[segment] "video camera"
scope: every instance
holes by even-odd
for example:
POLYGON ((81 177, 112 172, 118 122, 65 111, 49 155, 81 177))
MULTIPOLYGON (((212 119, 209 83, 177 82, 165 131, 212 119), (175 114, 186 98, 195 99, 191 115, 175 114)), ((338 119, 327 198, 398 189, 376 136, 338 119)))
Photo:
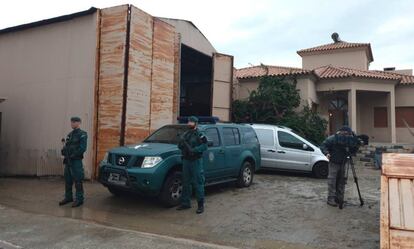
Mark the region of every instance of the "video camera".
POLYGON ((340 146, 345 147, 346 150, 352 154, 356 153, 359 148, 364 142, 354 134, 336 134, 335 136, 336 140, 336 144, 340 146))

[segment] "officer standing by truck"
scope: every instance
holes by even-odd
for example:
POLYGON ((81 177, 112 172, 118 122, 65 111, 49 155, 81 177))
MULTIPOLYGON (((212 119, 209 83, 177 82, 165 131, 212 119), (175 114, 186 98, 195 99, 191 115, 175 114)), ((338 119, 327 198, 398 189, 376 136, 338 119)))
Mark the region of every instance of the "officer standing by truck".
POLYGON ((202 156, 203 152, 207 150, 207 139, 203 133, 199 131, 197 127, 198 123, 198 118, 193 116, 188 119, 189 130, 184 133, 181 137, 178 146, 182 153, 183 161, 183 188, 181 200, 181 204, 176 210, 183 210, 191 208, 191 203, 192 187, 194 186, 198 203, 198 207, 196 213, 200 214, 204 212, 204 187, 205 181, 202 156))
POLYGON ((86 150, 87 146, 87 133, 80 129, 81 119, 78 117, 71 117, 71 127, 73 130, 68 134, 66 139, 62 139, 62 142, 64 142, 64 146, 62 150, 62 154, 64 157, 64 161, 65 197, 62 201, 59 202, 59 205, 64 205, 68 203, 72 202, 72 207, 78 207, 82 205, 84 201, 84 194, 82 182, 84 177, 84 171, 82 162, 83 156, 86 150), (74 183, 75 187, 76 193, 76 198, 73 203, 73 196, 72 189, 74 183))
POLYGON ((345 176, 344 164, 346 160, 348 155, 353 154, 358 150, 358 146, 355 142, 355 145, 349 146, 350 142, 348 142, 357 139, 351 128, 344 126, 333 135, 328 137, 322 144, 320 148, 323 153, 328 157, 329 161, 328 189, 327 204, 334 207, 338 206, 338 202, 339 198, 343 197, 345 188, 345 182, 338 180, 342 177, 343 179, 345 176))

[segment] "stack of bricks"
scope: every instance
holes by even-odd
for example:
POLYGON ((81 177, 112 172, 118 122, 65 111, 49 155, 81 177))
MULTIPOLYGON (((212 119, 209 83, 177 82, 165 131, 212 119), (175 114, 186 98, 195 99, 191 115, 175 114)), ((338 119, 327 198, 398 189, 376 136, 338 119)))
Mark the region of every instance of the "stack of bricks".
POLYGON ((405 145, 399 145, 385 144, 381 145, 379 144, 377 145, 369 145, 361 146, 356 156, 355 161, 359 163, 361 165, 368 167, 375 167, 374 162, 375 152, 376 148, 380 148, 383 149, 383 153, 414 153, 414 148, 412 144, 411 146, 405 145))

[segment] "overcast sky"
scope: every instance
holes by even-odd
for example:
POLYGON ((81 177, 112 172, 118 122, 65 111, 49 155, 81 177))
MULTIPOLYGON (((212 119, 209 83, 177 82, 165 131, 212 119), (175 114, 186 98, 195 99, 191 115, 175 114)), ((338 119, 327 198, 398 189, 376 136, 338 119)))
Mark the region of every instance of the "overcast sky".
POLYGON ((219 52, 235 55, 235 66, 238 68, 261 63, 272 65, 280 65, 301 67, 300 57, 296 54, 296 50, 332 42, 330 35, 334 32, 338 32, 342 40, 352 42, 370 42, 373 50, 374 61, 371 65, 371 69, 379 69, 390 66, 395 66, 400 69, 407 68, 414 68, 414 0, 408 0, 339 0, 272 0, 174 0, 132 0, 128 1, 108 0, 69 0, 65 1, 53 0, 41 0, 19 1, 3 0, 0 4, 0 29, 21 24, 79 11, 87 9, 92 6, 102 8, 126 3, 130 3, 153 15, 191 20, 204 34, 219 52))

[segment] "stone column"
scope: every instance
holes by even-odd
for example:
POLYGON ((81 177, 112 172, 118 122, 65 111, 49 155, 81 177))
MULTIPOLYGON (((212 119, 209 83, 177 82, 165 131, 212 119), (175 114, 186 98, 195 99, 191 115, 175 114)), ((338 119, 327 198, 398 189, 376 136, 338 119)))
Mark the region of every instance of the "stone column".
POLYGON ((396 125, 395 106, 395 91, 394 89, 389 92, 389 101, 388 108, 389 112, 390 130, 391 143, 396 143, 396 125))
POLYGON ((352 88, 348 92, 348 115, 349 125, 354 132, 357 133, 357 118, 356 99, 356 89, 352 88))

